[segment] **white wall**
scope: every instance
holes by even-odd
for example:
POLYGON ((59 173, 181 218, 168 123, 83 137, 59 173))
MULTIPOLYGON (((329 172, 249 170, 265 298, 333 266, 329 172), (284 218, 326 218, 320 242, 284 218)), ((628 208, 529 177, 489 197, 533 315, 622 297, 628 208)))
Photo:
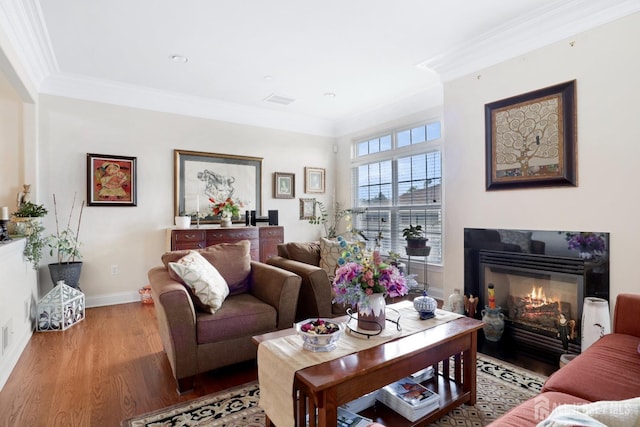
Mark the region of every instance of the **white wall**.
POLYGON ((566 230, 591 230, 611 233, 611 298, 622 292, 639 292, 636 249, 640 234, 638 215, 640 200, 636 191, 638 162, 640 151, 638 140, 640 133, 640 58, 635 52, 635 40, 640 40, 640 13, 631 16, 456 80, 445 83, 444 93, 446 141, 445 156, 446 214, 445 285, 447 294, 463 286, 463 228, 468 227, 482 227, 566 230), (485 192, 484 104, 573 79, 577 80, 577 131, 578 187, 485 192))
MULTIPOLYGON (((39 106, 39 152, 43 161, 40 169, 42 201, 52 210, 52 196, 55 192, 62 217, 68 215, 74 192, 83 200, 86 196, 86 153, 92 153, 138 157, 138 194, 137 207, 85 207, 80 234, 84 264, 80 284, 86 295, 88 306, 134 300, 139 298, 136 291, 147 283, 146 271, 158 264, 165 247, 165 229, 173 224, 174 188, 173 149, 179 149, 259 157, 263 157, 262 207, 265 215, 268 209, 279 209, 279 223, 285 227, 285 239, 291 241, 317 239, 320 229, 299 219, 299 197, 316 197, 304 194, 304 166, 326 168, 327 189, 333 189, 335 173, 333 139, 156 112, 52 96, 41 96, 39 106), (296 173, 295 199, 273 199, 272 194, 272 176, 275 171, 296 173), (117 265, 119 273, 111 276, 111 265, 117 265)), ((52 287, 46 264, 52 259, 46 258, 40 273, 40 291, 42 295, 52 287)), ((54 217, 50 213, 44 223, 49 233, 55 229, 54 217)), ((329 201, 331 194, 329 190, 319 198, 329 201)))
POLYGON ((0 141, 1 157, 4 159, 12 159, 12 161, 2 161, 0 164, 0 181, 2 184, 0 187, 0 206, 8 206, 10 212, 14 212, 16 208, 16 193, 22 189, 21 183, 23 175, 23 167, 22 162, 18 160, 23 158, 23 148, 21 135, 22 113, 22 102, 13 88, 2 73, 0 73, 0 141))

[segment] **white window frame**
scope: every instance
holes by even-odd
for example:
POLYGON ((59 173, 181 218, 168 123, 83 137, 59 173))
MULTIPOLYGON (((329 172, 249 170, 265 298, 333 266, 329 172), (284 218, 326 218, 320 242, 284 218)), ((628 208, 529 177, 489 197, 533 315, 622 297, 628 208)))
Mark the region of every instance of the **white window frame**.
MULTIPOLYGON (((432 246, 431 255, 426 259, 429 265, 443 266, 444 217, 443 197, 444 193, 443 168, 443 131, 441 118, 434 118, 429 120, 379 132, 353 141, 352 146, 352 160, 351 164, 352 176, 352 207, 359 210, 366 209, 367 213, 353 217, 355 221, 354 227, 359 229, 368 228, 365 234, 369 240, 366 245, 371 248, 375 246, 376 230, 372 230, 371 221, 367 222, 367 217, 376 216, 376 212, 388 212, 389 231, 384 233, 381 242, 381 252, 386 253, 390 250, 397 252, 406 260, 406 254, 404 247, 406 243, 402 236, 402 228, 398 223, 401 213, 405 218, 407 209, 412 213, 411 217, 426 215, 427 210, 434 210, 438 211, 440 218, 438 231, 428 230, 427 235, 430 239, 427 245, 432 246), (440 203, 427 203, 427 205, 418 205, 403 209, 398 206, 398 182, 397 161, 401 158, 429 153, 438 151, 440 155, 440 203), (358 198, 359 183, 358 178, 358 167, 389 160, 392 162, 392 200, 390 206, 373 207, 360 205, 358 198), (421 126, 432 125, 435 121, 440 123, 440 134, 439 138, 398 148, 397 134, 421 126), (392 143, 390 150, 358 156, 358 147, 360 143, 391 134, 392 143)), ((423 228, 426 223, 422 222, 423 228)))

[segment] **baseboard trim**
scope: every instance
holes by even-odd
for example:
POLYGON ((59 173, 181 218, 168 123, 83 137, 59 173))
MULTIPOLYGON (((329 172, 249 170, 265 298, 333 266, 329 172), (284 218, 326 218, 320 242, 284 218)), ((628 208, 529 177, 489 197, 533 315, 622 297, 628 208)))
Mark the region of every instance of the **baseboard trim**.
POLYGON ((121 304, 125 303, 138 302, 140 301, 140 294, 136 291, 134 292, 125 292, 102 295, 94 296, 85 296, 85 302, 86 308, 89 308, 105 306, 121 304))
POLYGON ((0 391, 3 389, 19 359, 33 334, 33 330, 31 328, 21 336, 17 345, 14 345, 11 351, 0 359, 0 391))

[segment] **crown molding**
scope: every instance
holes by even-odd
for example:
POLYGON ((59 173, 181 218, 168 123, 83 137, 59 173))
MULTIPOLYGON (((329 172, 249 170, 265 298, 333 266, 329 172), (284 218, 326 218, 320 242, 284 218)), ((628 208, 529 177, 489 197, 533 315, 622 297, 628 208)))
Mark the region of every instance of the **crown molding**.
POLYGON ((518 20, 509 22, 486 33, 472 42, 457 46, 420 64, 420 66, 431 69, 438 73, 443 82, 452 80, 507 60, 623 17, 640 11, 640 3, 636 0, 626 0, 606 1, 578 0, 561 0, 546 7, 524 15, 518 20))
MULTIPOLYGON (((75 75, 60 73, 57 62, 38 0, 1 0, 0 5, 0 23, 37 92, 47 94, 145 109, 316 135, 334 137, 347 134, 377 120, 388 120, 390 116, 405 115, 426 108, 436 99, 432 88, 399 100, 386 106, 376 106, 369 111, 355 116, 333 121, 264 108, 245 106, 226 102, 75 75)), ((443 83, 466 75, 639 11, 640 7, 638 0, 560 0, 497 27, 470 43, 458 46, 423 62, 420 66, 435 71, 443 83)))
POLYGON ((334 125, 332 121, 268 109, 246 106, 222 101, 111 81, 64 73, 58 73, 47 78, 40 87, 40 93, 149 110, 190 116, 275 129, 281 129, 320 136, 334 136, 334 125))
POLYGON ((55 73, 59 70, 38 0, 5 0, 0 3, 0 23, 5 30, 12 46, 14 47, 24 66, 27 74, 36 88, 50 75, 55 73))

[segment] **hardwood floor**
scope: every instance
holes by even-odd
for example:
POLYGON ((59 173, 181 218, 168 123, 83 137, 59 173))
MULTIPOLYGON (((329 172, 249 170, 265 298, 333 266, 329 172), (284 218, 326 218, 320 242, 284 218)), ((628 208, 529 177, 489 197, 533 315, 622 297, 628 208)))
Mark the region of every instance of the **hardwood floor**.
MULTIPOLYGON (((136 415, 159 409, 258 379, 254 361, 200 375, 196 379, 195 390, 182 396, 178 395, 169 364, 162 347, 153 306, 132 303, 119 305, 87 309, 85 320, 63 332, 46 332, 34 334, 0 394, 0 427, 99 426, 119 426, 121 421, 136 415)), ((547 375, 552 367, 535 365, 529 360, 508 360, 547 375)))
POLYGON ((63 332, 46 332, 34 334, 0 394, 0 427, 74 426, 119 426, 121 421, 135 415, 162 408, 257 379, 255 361, 197 376, 195 390, 182 396, 177 394, 174 380, 160 340, 153 306, 132 303, 120 305, 87 309, 85 320, 63 332))

